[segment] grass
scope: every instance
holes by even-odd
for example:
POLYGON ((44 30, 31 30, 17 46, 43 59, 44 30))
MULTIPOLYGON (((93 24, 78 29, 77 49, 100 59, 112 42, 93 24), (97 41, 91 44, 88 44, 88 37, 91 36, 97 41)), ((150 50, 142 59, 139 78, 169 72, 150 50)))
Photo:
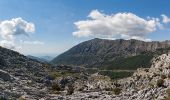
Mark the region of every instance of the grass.
POLYGON ((133 72, 122 71, 118 72, 110 71, 100 71, 99 74, 106 76, 108 76, 112 79, 114 80, 124 78, 129 77, 133 75, 133 72))
POLYGON ((79 76, 79 73, 75 73, 67 71, 58 71, 60 72, 56 71, 52 71, 54 72, 50 72, 48 77, 52 80, 56 79, 57 78, 61 77, 74 76, 79 76))

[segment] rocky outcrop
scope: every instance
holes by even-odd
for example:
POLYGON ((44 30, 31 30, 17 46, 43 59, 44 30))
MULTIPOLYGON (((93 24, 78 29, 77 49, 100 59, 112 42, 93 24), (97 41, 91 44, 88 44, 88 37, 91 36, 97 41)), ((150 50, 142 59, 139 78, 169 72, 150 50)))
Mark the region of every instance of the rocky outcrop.
MULTIPOLYGON (((170 41, 159 42, 153 41, 155 42, 147 42, 136 40, 125 40, 121 39, 117 40, 110 40, 100 39, 96 38, 79 44, 75 46, 69 50, 62 54, 58 56, 54 59, 52 61, 53 64, 62 65, 62 64, 67 65, 77 66, 94 67, 105 67, 109 66, 116 67, 118 66, 113 66, 114 65, 113 63, 117 57, 118 58, 123 57, 123 58, 130 57, 138 55, 142 53, 149 52, 153 52, 158 49, 165 48, 169 48, 170 46, 170 41)), ((133 64, 132 67, 134 67, 133 64)), ((122 65, 121 67, 123 67, 122 65)), ((131 67, 130 65, 129 67, 131 67)))
POLYGON ((42 97, 48 90, 46 86, 45 88, 45 84, 44 82, 47 75, 50 70, 50 67, 48 70, 48 64, 42 63, 35 60, 30 59, 23 55, 11 50, 4 48, 0 47, 0 97, 8 99, 8 98, 14 100, 18 99, 20 96, 24 95, 28 95, 33 98, 38 99, 42 97))
POLYGON ((0 71, 0 79, 3 79, 5 81, 12 81, 12 78, 10 74, 5 71, 1 70, 0 71))
POLYGON ((122 97, 128 98, 127 97, 126 95, 128 94, 130 99, 127 100, 154 100, 152 99, 161 100, 166 99, 167 95, 167 94, 166 90, 170 88, 170 54, 164 54, 160 56, 155 58, 152 60, 152 64, 151 68, 141 68, 136 71, 132 77, 128 78, 129 79, 124 82, 124 79, 118 81, 124 86, 122 87, 124 90, 122 94, 124 95, 122 97))

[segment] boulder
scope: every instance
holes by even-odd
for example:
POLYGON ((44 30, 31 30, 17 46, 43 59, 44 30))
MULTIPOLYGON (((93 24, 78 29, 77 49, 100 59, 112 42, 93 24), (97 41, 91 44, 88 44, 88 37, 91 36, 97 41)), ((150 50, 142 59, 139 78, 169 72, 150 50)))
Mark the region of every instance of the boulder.
POLYGON ((7 72, 2 70, 0 70, 0 78, 4 80, 5 81, 12 81, 12 79, 11 75, 7 72))

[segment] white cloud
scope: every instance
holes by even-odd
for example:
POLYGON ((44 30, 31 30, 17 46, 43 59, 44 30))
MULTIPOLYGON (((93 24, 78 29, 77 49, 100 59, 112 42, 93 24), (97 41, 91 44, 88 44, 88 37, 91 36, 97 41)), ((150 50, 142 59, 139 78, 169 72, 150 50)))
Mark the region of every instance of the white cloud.
POLYGON ((14 49, 15 47, 14 42, 12 41, 11 41, 4 40, 0 41, 0 46, 11 49, 14 49))
POLYGON ((15 39, 16 36, 19 35, 24 35, 28 36, 29 34, 34 32, 35 31, 35 27, 33 23, 28 22, 19 17, 20 18, 14 18, 10 20, 5 20, 0 22, 0 35, 1 39, 4 39, 0 41, 0 45, 7 48, 12 49, 17 49, 18 47, 15 43, 16 40, 15 39))
POLYGON ((161 21, 166 24, 170 22, 170 18, 167 16, 163 14, 161 15, 163 20, 161 21))
POLYGON ((146 37, 148 34, 153 32, 162 27, 159 18, 152 18, 150 17, 145 19, 138 16, 132 13, 120 13, 109 15, 107 15, 98 11, 99 10, 94 10, 88 15, 89 19, 80 21, 74 23, 77 29, 77 31, 73 32, 73 35, 79 37, 87 37, 91 36, 91 37, 110 38, 125 38, 123 39, 131 38, 129 39, 135 38, 133 39, 148 40, 146 37))
POLYGON ((24 34, 22 35, 29 35, 29 33, 31 33, 35 31, 35 27, 33 23, 30 23, 26 21, 21 18, 14 18, 10 20, 7 20, 0 22, 0 35, 1 35, 3 39, 14 39, 12 38, 16 35, 24 34))
POLYGON ((44 45, 44 42, 38 41, 21 41, 21 43, 31 45, 44 45))

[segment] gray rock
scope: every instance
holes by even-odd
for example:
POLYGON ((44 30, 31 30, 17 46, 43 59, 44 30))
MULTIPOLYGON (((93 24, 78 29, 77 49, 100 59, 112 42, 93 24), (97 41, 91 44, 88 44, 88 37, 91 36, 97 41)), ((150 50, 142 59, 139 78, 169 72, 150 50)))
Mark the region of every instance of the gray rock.
POLYGON ((4 80, 5 81, 12 81, 13 78, 12 78, 10 74, 5 71, 1 70, 0 71, 0 78, 4 80))

